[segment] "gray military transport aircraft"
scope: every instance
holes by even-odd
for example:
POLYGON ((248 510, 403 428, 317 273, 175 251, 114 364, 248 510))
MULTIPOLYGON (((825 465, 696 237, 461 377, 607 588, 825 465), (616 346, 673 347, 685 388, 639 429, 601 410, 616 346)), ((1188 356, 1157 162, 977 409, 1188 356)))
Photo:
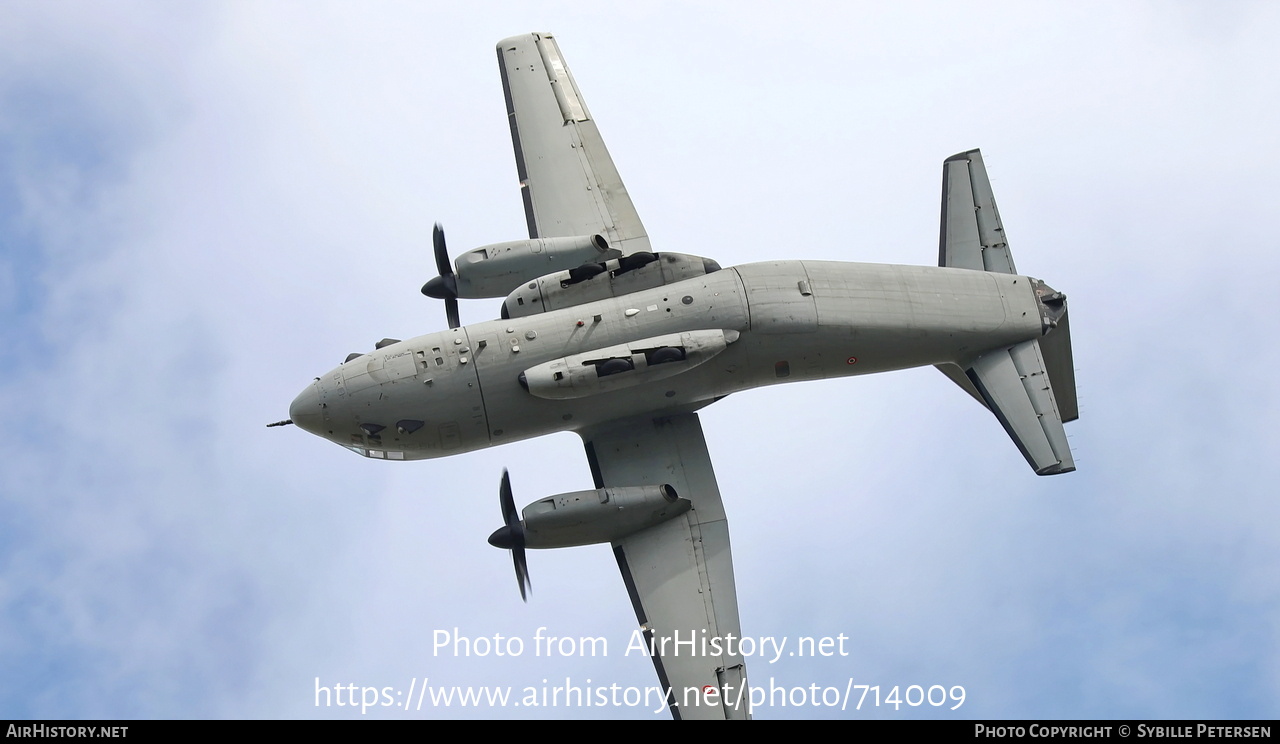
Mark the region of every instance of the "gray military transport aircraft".
POLYGON ((497 51, 530 238, 472 249, 450 264, 441 227, 433 232, 438 275, 422 292, 445 301, 450 329, 403 341, 384 338, 372 352, 355 354, 305 388, 290 407, 291 423, 365 457, 395 461, 443 457, 565 430, 581 435, 596 490, 557 494, 517 511, 505 471, 499 489, 504 524, 488 541, 512 552, 522 597, 529 583, 523 550, 610 543, 642 630, 656 649, 653 662, 675 718, 749 718, 744 658, 728 643, 706 654, 663 644, 672 639, 741 637, 727 518, 696 411, 732 393, 760 386, 934 365, 993 413, 1038 475, 1075 470, 1062 423, 1078 418, 1066 298, 1043 282, 1016 272, 980 153, 970 150, 944 160, 939 267, 783 260, 723 268, 712 259, 654 249, 552 34, 534 33, 503 40, 497 51), (500 319, 460 327, 457 299, 505 297, 500 319))

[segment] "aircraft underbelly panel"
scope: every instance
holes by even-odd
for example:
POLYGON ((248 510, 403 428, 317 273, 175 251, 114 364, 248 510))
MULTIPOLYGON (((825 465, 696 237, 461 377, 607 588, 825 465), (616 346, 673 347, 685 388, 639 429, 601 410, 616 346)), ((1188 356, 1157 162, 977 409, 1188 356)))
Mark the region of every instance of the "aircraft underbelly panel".
POLYGON ((347 417, 333 420, 334 440, 364 455, 380 459, 407 460, 437 457, 488 446, 490 439, 472 353, 464 330, 437 333, 394 344, 349 361, 335 370, 326 390, 343 391, 347 417))
POLYGON ((986 273, 921 267, 825 262, 805 262, 815 294, 820 326, 848 328, 852 332, 886 330, 911 334, 936 332, 981 334, 995 332, 1006 323, 1006 312, 999 288, 992 277, 986 273))
POLYGON ((818 315, 804 265, 797 261, 777 261, 739 266, 734 269, 742 278, 750 311, 752 332, 766 334, 812 333, 817 329, 818 315))
POLYGON ((632 387, 623 384, 628 376, 647 376, 646 364, 637 363, 634 370, 619 374, 611 386, 628 388, 613 394, 557 399, 542 398, 520 386, 519 374, 561 359, 594 360, 595 352, 650 339, 703 335, 703 331, 731 335, 748 329, 748 316, 740 281, 734 271, 720 271, 662 287, 541 314, 478 324, 467 329, 472 339, 495 339, 475 354, 475 365, 488 414, 492 443, 497 444, 561 430, 576 430, 596 422, 631 416, 644 411, 675 409, 722 393, 715 380, 722 370, 740 367, 742 355, 733 353, 733 343, 712 360, 695 366, 678 362, 671 368, 683 370, 672 376, 660 376, 632 387))

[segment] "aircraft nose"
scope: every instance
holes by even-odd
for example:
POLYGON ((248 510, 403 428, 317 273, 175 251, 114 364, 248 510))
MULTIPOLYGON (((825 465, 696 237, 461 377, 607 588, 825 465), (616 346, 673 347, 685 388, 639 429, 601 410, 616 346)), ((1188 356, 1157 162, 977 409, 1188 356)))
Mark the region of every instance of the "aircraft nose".
POLYGON ((298 395, 290 406, 290 419, 300 428, 316 435, 322 435, 322 429, 324 425, 321 397, 318 382, 313 382, 298 395))

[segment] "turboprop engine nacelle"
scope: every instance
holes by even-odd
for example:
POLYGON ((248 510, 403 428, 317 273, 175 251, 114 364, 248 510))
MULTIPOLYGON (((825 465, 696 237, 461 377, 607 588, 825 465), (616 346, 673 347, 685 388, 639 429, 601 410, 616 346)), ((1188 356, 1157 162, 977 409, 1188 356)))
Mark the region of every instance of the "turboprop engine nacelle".
POLYGON ((457 270, 457 296, 463 298, 503 297, 522 284, 529 276, 538 276, 587 263, 609 260, 621 255, 620 251, 611 248, 603 235, 595 235, 533 239, 504 242, 473 249, 459 256, 455 263, 457 270))
POLYGON ((558 548, 611 542, 683 514, 691 508, 691 501, 679 496, 671 485, 619 487, 563 493, 529 504, 522 511, 525 548, 558 548))

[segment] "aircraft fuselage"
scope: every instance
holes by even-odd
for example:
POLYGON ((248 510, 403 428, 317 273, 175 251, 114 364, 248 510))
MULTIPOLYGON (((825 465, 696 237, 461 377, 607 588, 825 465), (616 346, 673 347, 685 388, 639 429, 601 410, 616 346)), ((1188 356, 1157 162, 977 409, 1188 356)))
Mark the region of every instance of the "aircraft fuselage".
POLYGON ((291 419, 302 428, 369 457, 398 460, 436 458, 566 430, 575 431, 633 416, 693 410, 731 393, 764 385, 871 373, 949 362, 961 363, 986 350, 1041 337, 1041 311, 1029 277, 950 268, 812 261, 777 261, 744 265, 628 295, 514 319, 488 321, 398 342, 344 363, 309 385, 290 406, 291 419), (613 349, 599 358, 626 357, 630 348, 674 346, 685 360, 634 354, 633 368, 597 378, 591 351, 613 349))

